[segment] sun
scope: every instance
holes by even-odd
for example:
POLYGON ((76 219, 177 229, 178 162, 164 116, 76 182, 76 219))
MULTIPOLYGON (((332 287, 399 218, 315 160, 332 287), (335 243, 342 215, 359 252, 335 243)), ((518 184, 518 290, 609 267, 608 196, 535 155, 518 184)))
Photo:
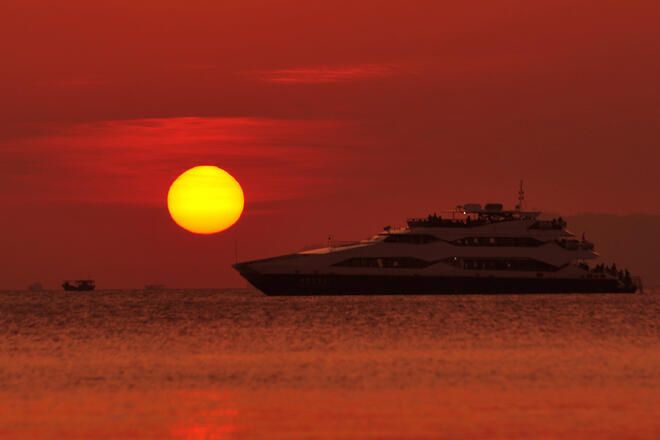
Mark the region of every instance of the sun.
POLYGON ((194 167, 184 172, 174 181, 170 187, 167 198, 168 209, 173 220, 181 227, 191 232, 199 234, 213 234, 224 230, 232 226, 240 217, 244 208, 244 196, 241 186, 235 178, 225 171, 215 166, 204 165, 194 167))

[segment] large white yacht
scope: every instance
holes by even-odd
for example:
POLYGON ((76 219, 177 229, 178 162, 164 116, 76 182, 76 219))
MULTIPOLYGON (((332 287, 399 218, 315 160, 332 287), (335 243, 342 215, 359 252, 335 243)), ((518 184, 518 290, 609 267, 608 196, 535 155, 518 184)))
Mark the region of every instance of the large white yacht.
POLYGON ((504 210, 502 204, 463 204, 444 216, 431 215, 422 219, 409 219, 406 227, 398 229, 385 227, 384 231, 366 240, 349 243, 329 243, 324 247, 271 258, 239 263, 233 266, 249 282, 267 295, 416 294, 573 293, 635 293, 639 282, 633 279, 628 271, 617 270, 616 266, 590 265, 586 262, 598 257, 593 244, 577 237, 567 229, 564 219, 541 220, 540 212, 523 210, 524 194, 521 181, 518 204, 514 210, 504 210))

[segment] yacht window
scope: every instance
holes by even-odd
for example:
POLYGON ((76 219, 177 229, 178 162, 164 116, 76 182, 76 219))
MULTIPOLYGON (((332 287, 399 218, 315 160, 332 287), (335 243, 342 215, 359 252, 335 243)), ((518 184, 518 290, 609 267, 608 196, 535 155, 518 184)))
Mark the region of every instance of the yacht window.
POLYGON ((434 263, 412 257, 382 257, 378 258, 368 257, 355 257, 333 264, 333 266, 344 267, 362 267, 385 268, 423 268, 434 263))
POLYGON ((535 271, 555 271, 559 269, 558 267, 541 261, 529 258, 516 258, 512 259, 496 258, 481 258, 475 257, 469 258, 452 257, 444 261, 447 263, 459 268, 466 269, 493 270, 535 271))
POLYGON ((437 241, 437 238, 431 235, 425 234, 390 234, 385 240, 385 242, 396 243, 419 244, 425 244, 433 241, 437 241))
POLYGON ((487 246, 510 247, 534 247, 542 245, 543 242, 532 237, 468 237, 468 238, 453 240, 452 244, 460 246, 487 246))

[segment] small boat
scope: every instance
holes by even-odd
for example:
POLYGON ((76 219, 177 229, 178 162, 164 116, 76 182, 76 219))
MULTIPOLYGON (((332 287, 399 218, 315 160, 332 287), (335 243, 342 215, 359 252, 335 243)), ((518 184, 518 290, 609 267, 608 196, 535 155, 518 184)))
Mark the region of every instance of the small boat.
POLYGON ((66 280, 62 285, 63 289, 67 291, 90 291, 95 289, 95 281, 87 279, 88 280, 66 280))
POLYGON ((160 291, 164 290, 164 285, 162 284, 148 284, 144 286, 144 290, 147 291, 160 291))
POLYGON ((36 282, 34 283, 29 285, 28 288, 29 291, 37 292, 43 290, 43 287, 41 283, 40 282, 36 282))

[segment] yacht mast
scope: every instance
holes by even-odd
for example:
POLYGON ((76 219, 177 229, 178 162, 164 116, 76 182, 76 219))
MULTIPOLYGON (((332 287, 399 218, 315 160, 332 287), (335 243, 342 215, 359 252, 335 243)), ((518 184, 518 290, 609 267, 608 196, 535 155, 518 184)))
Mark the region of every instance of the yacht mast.
POLYGON ((518 194, 518 205, 515 207, 517 208, 519 212, 523 210, 524 201, 525 197, 525 193, 523 187, 523 181, 521 178, 520 182, 520 186, 518 194))

